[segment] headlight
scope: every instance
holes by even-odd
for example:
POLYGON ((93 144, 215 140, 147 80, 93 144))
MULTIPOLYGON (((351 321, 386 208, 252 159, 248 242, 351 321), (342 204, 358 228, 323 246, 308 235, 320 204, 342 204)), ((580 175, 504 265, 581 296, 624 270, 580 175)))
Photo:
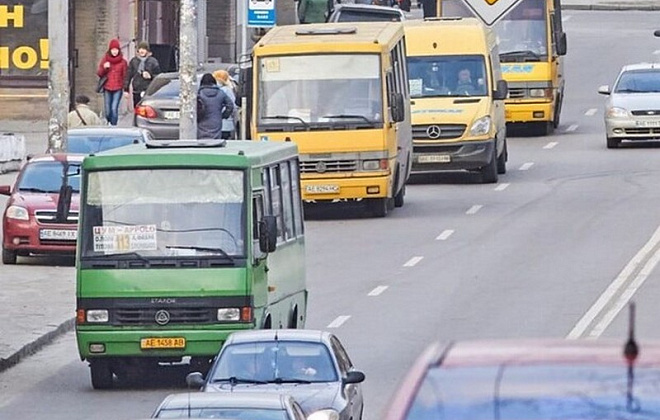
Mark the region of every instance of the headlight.
POLYGON ((628 112, 626 109, 618 107, 613 107, 606 110, 606 116, 612 118, 624 118, 628 117, 628 112))
POLYGON ((388 162, 387 159, 380 159, 378 160, 364 160, 362 163, 362 169, 366 171, 386 170, 388 166, 388 162))
POLYGON ((530 89, 529 92, 530 97, 535 97, 539 98, 550 97, 551 95, 551 91, 550 89, 536 88, 534 89, 530 89))
POLYGON ((86 315, 86 319, 88 323, 105 323, 109 321, 109 314, 108 310, 88 310, 86 315))
POLYGON ((22 220, 29 220, 29 217, 28 210, 22 207, 13 205, 9 206, 6 213, 6 217, 11 219, 22 220))
POLYGON ((474 136, 485 135, 489 133, 491 125, 491 120, 490 116, 484 116, 484 117, 477 119, 472 125, 470 130, 470 134, 474 136))
POLYGON ((336 411, 332 409, 324 409, 326 410, 321 410, 314 412, 307 417, 307 420, 339 420, 339 413, 336 411))
POLYGON ((218 309, 217 316, 218 321, 240 321, 240 308, 222 308, 218 309))

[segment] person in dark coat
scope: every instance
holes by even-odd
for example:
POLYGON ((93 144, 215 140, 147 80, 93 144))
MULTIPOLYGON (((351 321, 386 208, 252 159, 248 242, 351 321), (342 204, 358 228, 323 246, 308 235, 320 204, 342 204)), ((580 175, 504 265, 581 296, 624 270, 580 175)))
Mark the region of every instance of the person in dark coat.
POLYGON ((127 92, 130 86, 132 87, 133 101, 133 106, 137 106, 138 103, 142 98, 153 78, 161 72, 160 66, 158 60, 151 55, 150 47, 148 43, 143 41, 138 44, 136 56, 131 59, 128 65, 128 73, 124 88, 127 92))
POLYGON ((423 17, 426 18, 432 17, 437 17, 437 0, 422 0, 423 13, 423 17))
POLYGON ((117 125, 119 110, 119 104, 123 94, 123 89, 127 71, 127 63, 122 54, 120 47, 120 43, 118 39, 112 39, 109 43, 108 49, 98 65, 97 74, 100 78, 107 77, 107 81, 103 87, 105 117, 110 125, 117 125))
POLYGON ((198 93, 198 100, 202 105, 203 112, 199 112, 198 106, 197 129, 197 135, 198 139, 221 139, 222 135, 222 124, 223 120, 231 117, 234 109, 234 105, 229 96, 224 93, 217 84, 216 80, 211 73, 207 73, 202 76, 198 93))

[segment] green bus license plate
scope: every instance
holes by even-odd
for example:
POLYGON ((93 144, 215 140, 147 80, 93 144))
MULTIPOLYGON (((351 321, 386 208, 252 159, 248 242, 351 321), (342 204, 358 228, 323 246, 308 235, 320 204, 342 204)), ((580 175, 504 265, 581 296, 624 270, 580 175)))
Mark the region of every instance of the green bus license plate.
POLYGON ((185 338, 177 337, 168 337, 166 338, 142 338, 140 344, 142 349, 174 349, 185 348, 186 343, 185 338))

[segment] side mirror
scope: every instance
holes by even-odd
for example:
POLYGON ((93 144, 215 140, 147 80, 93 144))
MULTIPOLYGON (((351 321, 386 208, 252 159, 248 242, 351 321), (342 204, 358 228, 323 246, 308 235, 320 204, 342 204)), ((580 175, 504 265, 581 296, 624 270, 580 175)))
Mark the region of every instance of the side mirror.
POLYGON ((656 30, 655 32, 654 30, 654 36, 656 37, 660 37, 660 30, 656 30))
POLYGON ((405 104, 403 94, 399 93, 393 93, 391 96, 391 110, 392 118, 394 122, 399 122, 404 121, 405 117, 405 104))
POLYGON ((56 220, 60 223, 65 223, 67 220, 69 215, 71 204, 73 189, 70 185, 63 185, 60 189, 59 193, 59 197, 57 205, 56 220))
POLYGON ((365 380, 365 376, 363 372, 357 371, 349 371, 343 381, 344 384, 351 384, 360 383, 364 381, 365 380))
POLYGON ((275 216, 264 216, 262 220, 259 223, 259 244, 261 252, 266 253, 274 252, 276 250, 277 236, 277 222, 275 216))
POLYGON ((496 84, 496 89, 493 93, 493 98, 496 100, 503 100, 507 98, 508 94, 508 85, 506 81, 504 80, 498 80, 496 84))
POLYGON ((556 45, 557 53, 557 54, 561 56, 566 55, 567 51, 567 37, 565 32, 561 32, 557 41, 557 47, 556 45))
POLYGON ((7 196, 11 195, 11 186, 7 185, 4 185, 0 186, 0 195, 7 195, 7 196))
POLYGON ((607 85, 603 85, 598 88, 598 93, 604 95, 610 95, 611 93, 610 87, 607 85))
POLYGON ((203 376, 202 373, 198 372, 190 372, 186 377, 186 382, 189 388, 200 388, 204 386, 205 385, 205 381, 203 376))

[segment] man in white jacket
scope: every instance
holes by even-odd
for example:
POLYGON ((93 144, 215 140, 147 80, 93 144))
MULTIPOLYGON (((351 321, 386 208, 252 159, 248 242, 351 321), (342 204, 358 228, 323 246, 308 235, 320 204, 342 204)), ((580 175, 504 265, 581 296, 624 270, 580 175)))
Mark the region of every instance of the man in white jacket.
POLYGON ((68 113, 68 128, 73 128, 87 126, 95 126, 102 125, 102 121, 100 118, 89 106, 90 99, 85 95, 78 95, 75 99, 75 105, 73 110, 68 113))

